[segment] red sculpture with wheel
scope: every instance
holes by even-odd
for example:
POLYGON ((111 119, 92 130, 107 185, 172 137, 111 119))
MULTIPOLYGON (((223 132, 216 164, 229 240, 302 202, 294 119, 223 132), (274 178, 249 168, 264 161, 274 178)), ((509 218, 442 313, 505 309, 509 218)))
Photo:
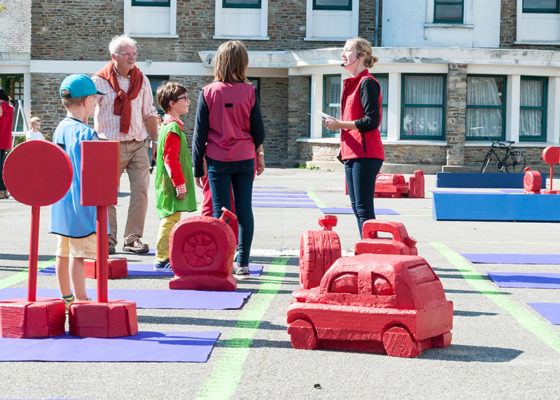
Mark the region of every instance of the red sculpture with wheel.
POLYGON ((546 163, 550 165, 550 189, 541 191, 544 194, 559 194, 560 192, 553 190, 553 168, 554 164, 560 163, 560 148, 553 146, 547 146, 543 151, 542 155, 543 159, 546 163))
POLYGON ((12 150, 5 162, 3 173, 5 184, 14 199, 32 207, 28 283, 28 299, 14 299, 0 302, 0 333, 2 337, 25 338, 52 337, 64 334, 65 324, 65 306, 62 299, 36 298, 39 225, 40 215, 40 207, 55 203, 66 194, 71 185, 73 175, 71 162, 68 156, 62 149, 50 142, 44 141, 31 141, 20 144, 12 150))
POLYGON ((433 347, 446 347, 451 345, 453 312, 453 303, 447 300, 440 280, 423 257, 396 255, 363 254, 338 259, 323 277, 319 287, 294 291, 292 295, 296 300, 290 304, 287 313, 288 332, 293 347, 297 349, 309 349, 326 348, 372 352, 382 352, 395 357, 417 357, 425 349, 433 347))
POLYGON ((421 170, 415 170, 413 176, 410 177, 409 182, 406 182, 405 177, 401 174, 378 174, 376 180, 375 197, 388 197, 397 198, 401 197, 416 198, 425 198, 425 183, 424 172, 421 170))
POLYGON ((169 289, 200 290, 218 290, 222 291, 235 290, 237 286, 237 282, 233 275, 233 261, 236 245, 236 238, 231 228, 225 220, 236 221, 236 216, 228 210, 223 208, 223 213, 220 219, 206 216, 189 217, 182 220, 175 225, 170 235, 170 264, 175 276, 169 283, 169 289))
POLYGON ((337 259, 341 257, 341 246, 338 234, 331 229, 337 225, 337 217, 333 215, 324 215, 319 218, 319 225, 324 229, 313 231, 306 231, 302 236, 300 242, 299 272, 300 284, 300 288, 307 289, 318 286, 324 274, 328 269, 337 259))

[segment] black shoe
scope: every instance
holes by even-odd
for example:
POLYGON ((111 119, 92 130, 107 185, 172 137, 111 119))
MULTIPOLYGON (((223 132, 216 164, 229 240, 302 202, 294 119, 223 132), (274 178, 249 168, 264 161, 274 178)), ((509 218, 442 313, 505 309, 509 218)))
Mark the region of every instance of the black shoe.
POLYGON ((166 260, 158 262, 156 261, 154 265, 154 271, 170 271, 171 269, 170 263, 169 259, 166 259, 166 260))
POLYGON ((108 249, 108 254, 111 255, 115 254, 116 252, 116 250, 115 245, 113 245, 109 244, 108 249))

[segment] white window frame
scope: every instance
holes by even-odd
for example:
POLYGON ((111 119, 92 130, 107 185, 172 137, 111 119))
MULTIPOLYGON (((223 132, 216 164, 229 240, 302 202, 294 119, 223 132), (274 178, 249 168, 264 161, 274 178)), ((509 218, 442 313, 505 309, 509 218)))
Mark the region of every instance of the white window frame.
POLYGON ((247 12, 254 12, 254 10, 260 10, 260 18, 261 28, 259 33, 255 36, 234 35, 224 34, 222 26, 223 22, 222 19, 223 9, 223 0, 215 0, 215 28, 214 39, 234 39, 257 40, 269 40, 268 33, 268 0, 261 0, 261 9, 251 8, 226 8, 229 10, 235 10, 238 12, 243 12, 243 10, 247 10, 247 12))
POLYGON ((352 0, 352 11, 332 10, 313 10, 313 0, 306 0, 306 36, 304 40, 309 41, 345 41, 350 38, 358 36, 359 28, 359 0, 352 0), (331 13, 334 15, 344 13, 352 13, 352 34, 343 38, 341 37, 312 37, 313 27, 313 14, 315 13, 327 14, 331 13))
MULTIPOLYGON (((131 24, 132 0, 124 0, 124 13, 123 18, 124 30, 124 34, 130 35, 132 37, 146 37, 169 38, 177 38, 176 27, 177 5, 177 0, 170 0, 169 13, 169 32, 164 34, 147 34, 141 33, 131 32, 131 24)), ((152 7, 150 6, 134 6, 135 8, 142 7, 152 7)))

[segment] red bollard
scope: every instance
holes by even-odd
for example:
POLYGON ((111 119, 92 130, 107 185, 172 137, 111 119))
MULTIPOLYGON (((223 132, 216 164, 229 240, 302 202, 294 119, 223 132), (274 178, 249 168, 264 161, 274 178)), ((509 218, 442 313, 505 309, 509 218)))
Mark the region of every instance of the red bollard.
POLYGON ((425 198, 425 181, 423 169, 414 171, 414 176, 410 176, 409 183, 408 198, 425 198))
POLYGON ((226 222, 227 218, 231 221, 236 219, 235 215, 226 209, 222 208, 223 213, 220 219, 204 216, 188 217, 175 224, 170 236, 170 264, 176 276, 169 282, 169 289, 196 290, 218 290, 222 291, 235 290, 237 286, 237 282, 233 275, 233 260, 236 244, 236 239, 232 229, 226 222))
POLYGON ((293 347, 297 349, 313 349, 322 348, 384 353, 394 357, 416 357, 429 348, 450 346, 452 337, 453 303, 447 300, 440 280, 423 257, 415 256, 362 254, 338 259, 324 275, 318 288, 296 290, 292 295, 296 300, 291 303, 287 312, 288 333, 293 347))
POLYGON ((394 221, 388 221, 372 219, 364 222, 363 229, 363 239, 358 241, 355 245, 355 255, 367 253, 380 254, 390 254, 413 255, 417 255, 416 241, 409 236, 404 224, 394 221), (378 232, 390 233, 394 238, 378 238, 378 232))
POLYGON ((4 337, 26 338, 37 337, 50 337, 64 334, 65 314, 64 302, 60 299, 36 298, 40 207, 53 204, 66 194, 71 185, 73 172, 72 165, 68 156, 59 146, 47 141, 30 141, 19 145, 11 151, 4 164, 3 176, 5 183, 13 198, 22 203, 32 207, 29 262, 28 273, 28 300, 16 299, 0 302, 0 335, 4 337))
POLYGON ((300 242, 299 274, 300 282, 300 288, 307 289, 318 286, 322 277, 326 271, 337 259, 341 257, 341 247, 339 235, 331 229, 337 224, 337 217, 333 215, 324 215, 319 218, 319 224, 324 230, 310 231, 306 231, 302 236, 300 242))
POLYGON ((83 337, 109 337, 130 336, 138 333, 136 306, 134 302, 108 299, 108 259, 107 214, 107 205, 117 204, 117 196, 119 161, 119 142, 113 141, 84 141, 82 145, 82 163, 81 167, 82 181, 81 203, 85 206, 97 206, 97 270, 97 301, 78 301, 70 304, 69 311, 70 334, 83 337))
POLYGON ((553 190, 553 165, 560 162, 560 148, 553 146, 547 146, 543 151, 542 155, 543 159, 546 163, 550 165, 550 189, 541 191, 544 194, 559 194, 560 192, 553 190))

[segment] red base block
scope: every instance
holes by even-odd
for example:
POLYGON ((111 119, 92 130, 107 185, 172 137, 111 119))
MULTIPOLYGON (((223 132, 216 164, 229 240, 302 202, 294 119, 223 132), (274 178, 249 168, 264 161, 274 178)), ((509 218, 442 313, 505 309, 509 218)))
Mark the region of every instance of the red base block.
MULTIPOLYGON (((108 279, 116 279, 125 278, 128 276, 127 263, 127 258, 111 258, 107 260, 108 262, 108 279)), ((97 279, 97 269, 96 260, 86 259, 84 262, 85 272, 86 278, 93 279, 97 279)))
POLYGON ((212 275, 206 274, 208 275, 196 274, 198 275, 182 276, 183 277, 176 276, 169 281, 169 289, 188 290, 205 290, 228 291, 236 290, 237 282, 231 273, 227 275, 223 274, 218 275, 216 274, 212 275))
POLYGON ((63 335, 65 331, 65 303, 60 299, 38 298, 36 302, 30 302, 24 299, 16 299, 0 302, 0 336, 12 338, 32 338, 49 337, 63 335))
POLYGON ((89 301, 78 301, 70 304, 69 315, 70 334, 75 336, 86 337, 101 337, 99 338, 111 337, 130 336, 138 333, 138 327, 136 309, 136 303, 123 300, 110 300, 106 303, 102 303, 89 301))

